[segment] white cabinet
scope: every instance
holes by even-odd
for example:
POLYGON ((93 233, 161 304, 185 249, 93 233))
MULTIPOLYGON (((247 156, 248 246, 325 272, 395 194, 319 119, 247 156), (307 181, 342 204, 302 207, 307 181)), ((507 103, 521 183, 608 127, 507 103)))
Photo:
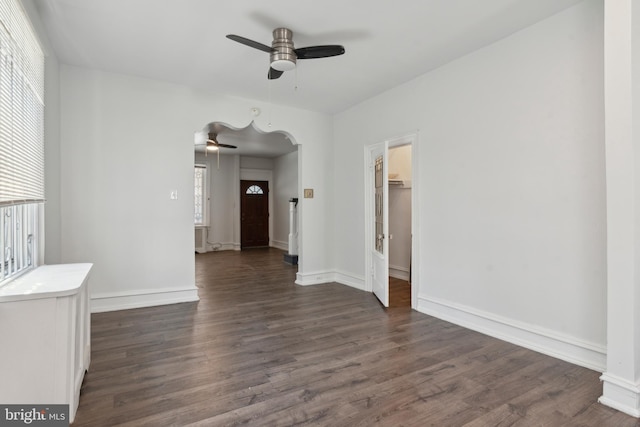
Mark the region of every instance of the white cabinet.
POLYGON ((88 278, 92 263, 41 266, 0 288, 0 379, 0 401, 4 404, 69 404, 70 422, 74 419, 78 405, 81 383, 90 362, 90 312, 88 286, 88 278))

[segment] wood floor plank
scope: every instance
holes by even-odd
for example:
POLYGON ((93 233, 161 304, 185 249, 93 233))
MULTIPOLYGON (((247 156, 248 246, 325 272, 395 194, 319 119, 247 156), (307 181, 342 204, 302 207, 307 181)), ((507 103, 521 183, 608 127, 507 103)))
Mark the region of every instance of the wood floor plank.
POLYGON ((411 285, 408 281, 392 277, 389 277, 389 306, 393 308, 399 307, 410 308, 411 306, 411 285))
POLYGON ((384 309, 373 295, 335 283, 306 287, 295 285, 296 268, 284 263, 282 250, 263 250, 215 252, 196 255, 196 276, 200 302, 96 314, 92 314, 92 363, 82 387, 80 403, 74 426, 82 426, 328 426, 593 426, 638 427, 637 420, 596 403, 602 388, 597 373, 445 322, 410 310, 410 284, 396 282, 392 307, 384 309))

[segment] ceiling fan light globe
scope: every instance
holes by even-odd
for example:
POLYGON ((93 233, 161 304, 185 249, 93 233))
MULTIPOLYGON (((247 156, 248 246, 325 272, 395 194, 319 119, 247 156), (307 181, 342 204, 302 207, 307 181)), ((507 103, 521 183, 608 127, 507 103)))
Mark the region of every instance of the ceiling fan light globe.
POLYGON ((215 145, 209 145, 205 148, 209 151, 218 151, 219 149, 219 147, 215 145))
POLYGON ((278 71, 288 71, 292 70, 296 67, 296 63, 292 61, 284 59, 279 59, 281 60, 275 60, 271 62, 271 68, 272 68, 278 71))

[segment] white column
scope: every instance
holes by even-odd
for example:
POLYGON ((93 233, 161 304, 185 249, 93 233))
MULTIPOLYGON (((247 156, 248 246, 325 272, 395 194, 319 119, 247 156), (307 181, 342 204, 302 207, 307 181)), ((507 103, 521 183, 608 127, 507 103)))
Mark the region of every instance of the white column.
POLYGON ((640 53, 640 2, 636 0, 605 0, 604 68, 605 72, 605 133, 607 201, 607 368, 601 378, 603 382, 603 394, 599 401, 603 404, 640 418, 640 196, 640 139, 640 53))
POLYGON ((297 208, 298 198, 289 200, 289 211, 290 215, 289 220, 290 228, 288 238, 288 255, 298 255, 298 243, 297 220, 297 208))

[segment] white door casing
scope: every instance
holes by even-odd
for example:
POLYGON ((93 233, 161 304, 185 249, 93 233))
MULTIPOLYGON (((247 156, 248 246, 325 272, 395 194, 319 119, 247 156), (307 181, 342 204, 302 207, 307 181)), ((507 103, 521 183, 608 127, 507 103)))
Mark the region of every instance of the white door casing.
POLYGON ((375 237, 375 158, 383 154, 383 189, 388 190, 388 148, 408 144, 412 145, 412 159, 411 232, 412 236, 411 247, 411 262, 413 266, 411 273, 411 307, 416 310, 418 306, 418 288, 420 284, 420 258, 419 231, 420 205, 419 180, 418 130, 405 135, 389 139, 384 142, 364 147, 364 162, 365 166, 364 187, 365 215, 364 219, 365 231, 365 277, 364 289, 375 293, 384 305, 388 306, 389 287, 388 282, 388 191, 384 192, 383 201, 383 215, 386 220, 383 224, 384 237, 382 254, 376 252, 375 237), (383 294, 381 298, 379 294, 386 292, 386 305, 383 294), (374 284, 374 272, 379 283, 374 284), (385 280, 381 284, 379 279, 385 280))

